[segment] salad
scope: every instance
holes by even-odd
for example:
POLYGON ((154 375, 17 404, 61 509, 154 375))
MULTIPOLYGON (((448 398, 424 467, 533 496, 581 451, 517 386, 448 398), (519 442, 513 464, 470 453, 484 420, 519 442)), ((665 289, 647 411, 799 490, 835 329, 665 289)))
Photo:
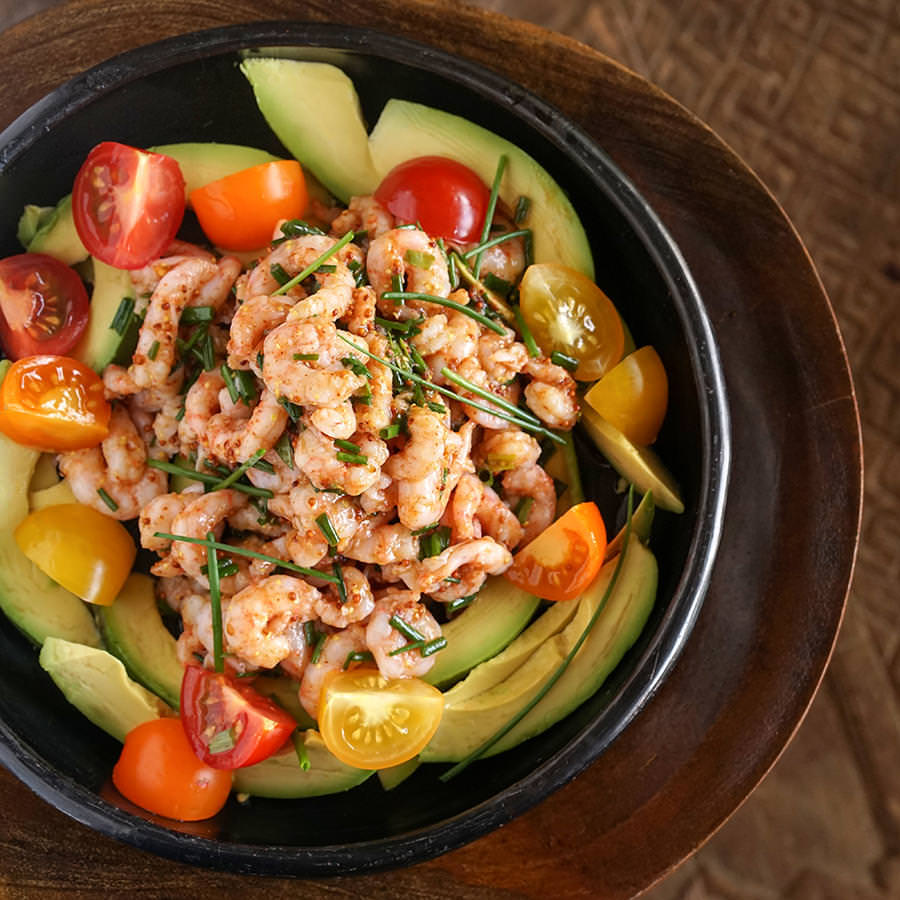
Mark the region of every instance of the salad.
POLYGON ((262 152, 235 147, 215 178, 197 175, 197 160, 221 156, 221 145, 180 145, 150 151, 105 141, 90 151, 67 197, 53 210, 27 210, 19 230, 27 252, 0 261, 0 340, 9 362, 0 385, 0 453, 33 453, 28 513, 10 524, 18 552, 92 609, 103 640, 80 640, 51 624, 40 633, 42 664, 74 705, 125 743, 112 777, 123 796, 149 811, 184 821, 214 816, 231 795, 306 796, 350 787, 377 770, 390 788, 423 761, 456 763, 448 778, 483 755, 502 751, 548 727, 593 693, 639 634, 655 600, 656 564, 646 546, 655 503, 678 512, 677 487, 649 450, 666 415, 665 368, 652 347, 635 348, 617 309, 587 273, 560 263, 536 237, 546 201, 503 194, 510 168, 526 166, 524 154, 495 153, 491 181, 449 155, 415 155, 391 167, 368 192, 347 197, 321 186, 314 160, 255 160, 262 152), (597 506, 583 497, 572 433, 579 423, 644 499, 629 502, 625 529, 611 538, 597 506), (149 575, 133 573, 138 547, 152 556, 149 575), (110 719, 96 697, 109 691, 117 711, 110 719))

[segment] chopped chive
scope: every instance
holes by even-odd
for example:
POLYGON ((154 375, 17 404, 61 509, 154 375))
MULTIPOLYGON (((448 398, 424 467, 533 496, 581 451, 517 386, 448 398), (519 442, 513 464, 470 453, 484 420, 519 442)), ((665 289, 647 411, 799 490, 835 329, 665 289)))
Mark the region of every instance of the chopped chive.
POLYGON ((324 233, 321 229, 302 220, 294 219, 285 222, 281 225, 280 229, 285 238, 291 238, 312 235, 323 235, 324 233))
POLYGON ((533 235, 529 232, 524 238, 524 265, 526 269, 533 264, 534 260, 533 239, 533 235))
POLYGON ((383 293, 381 297, 391 300, 417 300, 432 303, 450 308, 469 316, 488 328, 502 335, 506 334, 506 329, 500 324, 469 307, 446 298, 419 292, 407 292, 402 290, 383 293))
POLYGON ((418 369, 420 374, 427 374, 429 369, 427 364, 416 347, 411 343, 407 345, 414 368, 418 369))
POLYGON ((257 353, 256 358, 257 368, 261 371, 264 365, 264 356, 261 351, 257 353))
POLYGON ((206 550, 213 638, 213 649, 214 667, 216 672, 224 672, 223 641, 221 598, 218 561, 216 556, 215 533, 210 530, 207 534, 206 550))
POLYGON ((367 406, 371 405, 373 395, 367 384, 362 393, 356 393, 352 395, 354 400, 367 406))
POLYGON ((341 451, 336 454, 337 461, 353 464, 364 465, 368 463, 368 457, 365 455, 357 453, 350 453, 341 451))
POLYGON ((153 361, 156 359, 158 352, 160 348, 160 344, 158 340, 154 340, 150 346, 147 352, 147 358, 153 361))
POLYGON ((221 550, 234 554, 273 563, 278 567, 330 582, 337 583, 337 578, 320 570, 296 565, 290 562, 245 548, 230 544, 207 539, 196 538, 164 532, 156 532, 154 536, 162 539, 197 544, 212 549, 221 550))
MULTIPOLYGON (((394 273, 391 278, 392 290, 395 292, 403 292, 405 286, 403 276, 398 273, 394 273)), ((403 298, 390 298, 394 299, 396 304, 399 305, 403 298)))
POLYGON ((462 258, 455 253, 451 255, 455 261, 460 277, 467 282, 484 301, 496 311, 506 322, 511 322, 515 319, 512 310, 505 300, 489 289, 468 267, 462 258))
POLYGON ((215 365, 215 349, 211 337, 208 332, 204 330, 202 336, 198 342, 196 347, 192 351, 200 363, 204 371, 209 371, 213 369, 215 365))
POLYGON ((426 637, 413 626, 396 614, 393 614, 388 623, 398 632, 411 641, 425 641, 426 637))
POLYGON ((97 493, 105 504, 111 510, 116 512, 119 508, 118 503, 110 496, 106 490, 101 487, 97 489, 97 493))
MULTIPOLYGON (((481 237, 481 244, 484 244, 488 239, 496 208, 500 185, 501 180, 508 161, 506 155, 501 155, 498 162, 490 193, 488 205, 485 215, 481 237)), ((483 249, 477 254, 474 265, 473 270, 475 277, 479 276, 482 258, 483 249)))
POLYGON ((428 269, 434 265, 435 261, 434 255, 425 251, 415 250, 407 250, 404 255, 405 262, 412 266, 419 268, 428 269))
MULTIPOLYGON (((218 570, 218 574, 220 578, 232 576, 239 572, 239 568, 233 560, 225 558, 218 560, 217 564, 218 570)), ((209 566, 204 564, 201 568, 201 573, 208 577, 209 573, 209 566)))
POLYGON ((258 393, 257 385, 254 375, 250 371, 244 370, 233 370, 233 377, 236 389, 240 398, 245 402, 248 407, 252 405, 256 400, 258 393))
POLYGON ((293 453, 289 434, 286 430, 282 434, 274 448, 279 458, 283 461, 285 465, 292 469, 294 468, 293 453))
POLYGON ((517 504, 514 512, 518 520, 522 525, 526 524, 531 510, 534 503, 534 498, 530 496, 526 496, 521 498, 517 504))
POLYGON ((447 640, 445 637, 441 636, 425 643, 420 652, 422 657, 427 657, 443 649, 447 646, 447 640))
POLYGON ((531 200, 529 197, 522 195, 517 200, 514 212, 514 223, 518 225, 522 224, 527 217, 531 206, 531 200))
POLYGON ((320 273, 330 274, 336 272, 336 266, 331 264, 323 264, 318 267, 317 272, 320 273))
POLYGON ((135 302, 134 298, 128 297, 123 297, 109 326, 110 329, 123 336, 131 322, 133 311, 134 313, 135 302))
POLYGON ((188 324, 186 325, 209 323, 213 321, 215 314, 215 310, 210 306, 198 306, 194 307, 188 307, 183 310, 180 320, 180 324, 188 324))
POLYGON ((451 382, 469 391, 508 412, 534 424, 539 424, 539 419, 531 413, 527 413, 508 401, 485 390, 478 385, 453 372, 447 367, 441 368, 441 374, 451 382))
POLYGON ((495 293, 507 299, 513 288, 512 283, 502 278, 495 275, 491 272, 486 272, 482 279, 485 286, 495 293))
POLYGON ((351 452, 359 453, 360 447, 351 441, 340 439, 336 439, 332 441, 336 448, 345 450, 351 452))
POLYGON ((347 357, 343 358, 340 360, 343 366, 349 369, 356 375, 369 379, 373 378, 363 362, 353 357, 347 357))
POLYGON ((322 651, 326 640, 328 636, 323 632, 318 632, 318 636, 315 643, 311 657, 310 662, 314 664, 318 663, 322 651))
POLYGON ((287 283, 291 278, 290 274, 278 263, 277 262, 270 264, 270 272, 273 279, 281 286, 287 283))
POLYGON ((370 651, 351 651, 347 656, 342 667, 345 671, 354 662, 370 662, 375 659, 370 651))
POLYGON ((263 458, 259 458, 253 465, 252 467, 268 474, 274 474, 275 472, 274 466, 269 462, 263 458))
POLYGON ((403 322, 385 319, 381 317, 375 316, 375 323, 388 330, 403 332, 405 336, 411 334, 411 324, 414 322, 421 322, 421 320, 411 320, 403 322))
POLYGON ((453 584, 457 584, 461 583, 461 579, 455 576, 447 576, 444 580, 445 582, 453 584))
POLYGON ((436 522, 422 528, 417 529, 411 532, 412 536, 416 536, 417 537, 425 534, 433 530, 439 526, 440 522, 436 522))
POLYGON ((457 764, 438 777, 445 783, 456 776, 484 754, 514 728, 549 692, 566 671, 574 658, 585 642, 609 599, 617 583, 628 548, 632 527, 632 513, 634 489, 630 485, 628 496, 626 525, 623 545, 608 585, 601 599, 581 634, 567 655, 559 664, 538 692, 513 716, 500 729, 457 764))
POLYGON ((299 766, 302 771, 309 771, 311 768, 311 762, 304 742, 298 739, 294 741, 294 744, 299 766))
POLYGON ((293 353, 293 361, 318 361, 319 357, 319 353, 293 353))
POLYGON ((562 451, 565 459, 571 500, 573 505, 579 504, 585 500, 585 496, 581 479, 577 455, 572 432, 568 431, 562 434, 564 442, 562 451))
POLYGON ((209 753, 214 755, 229 751, 235 747, 235 738, 230 728, 215 734, 208 743, 207 748, 209 753))
POLYGON ((333 487, 320 488, 314 488, 315 493, 329 493, 334 494, 338 496, 343 496, 347 493, 344 490, 338 487, 332 486, 333 487))
POLYGON ((340 602, 342 605, 347 603, 348 599, 346 589, 346 585, 344 581, 342 567, 335 559, 332 564, 332 569, 333 573, 337 578, 337 589, 340 602))
POLYGON ((339 538, 326 512, 316 517, 315 522, 320 531, 331 549, 336 549, 339 542, 339 538))
POLYGON ((175 415, 175 420, 180 422, 184 417, 186 410, 184 406, 181 406, 175 415))
POLYGON ((449 546, 451 533, 450 527, 445 526, 440 526, 419 538, 419 549, 418 558, 421 560, 439 555, 442 552, 449 546))
POLYGON ((537 358, 541 356, 540 350, 526 322, 519 306, 515 306, 513 310, 517 327, 528 352, 532 358, 537 358))
POLYGON ((379 430, 379 435, 383 440, 388 441, 393 439, 405 431, 405 422, 392 422, 391 424, 379 430))
POLYGON ((286 293, 288 290, 301 282, 320 267, 324 262, 353 240, 354 236, 354 231, 349 231, 330 248, 324 252, 302 271, 274 291, 272 296, 286 293))
MULTIPOLYGON (((490 238, 482 238, 482 242, 469 250, 463 253, 463 257, 467 262, 482 253, 486 250, 515 238, 527 238, 531 233, 531 229, 521 229, 519 230, 509 231, 490 238)), ((478 275, 477 268, 474 273, 478 275)))
POLYGON ((249 468, 253 467, 258 460, 267 452, 264 448, 259 448, 251 457, 236 468, 226 477, 212 485, 210 489, 212 491, 220 490, 231 486, 240 479, 249 468))
POLYGON ((302 407, 290 401, 285 397, 281 396, 276 400, 287 412, 292 422, 296 423, 300 418, 302 414, 302 407))
POLYGON ((241 398, 233 378, 233 371, 224 362, 220 367, 220 372, 232 403, 237 403, 241 398))
POLYGON ((434 401, 428 401, 426 404, 429 409, 441 415, 446 414, 447 408, 441 404, 434 401))
POLYGON ((391 657, 399 655, 403 653, 418 649, 422 649, 426 643, 425 639, 413 641, 388 652, 387 656, 391 657))
POLYGON ((574 372, 577 368, 579 364, 578 360, 559 351, 553 351, 550 356, 551 362, 566 369, 570 372, 574 372))
POLYGON ((446 604, 445 608, 448 613, 456 612, 469 606, 477 596, 477 592, 470 595, 453 600, 446 604))

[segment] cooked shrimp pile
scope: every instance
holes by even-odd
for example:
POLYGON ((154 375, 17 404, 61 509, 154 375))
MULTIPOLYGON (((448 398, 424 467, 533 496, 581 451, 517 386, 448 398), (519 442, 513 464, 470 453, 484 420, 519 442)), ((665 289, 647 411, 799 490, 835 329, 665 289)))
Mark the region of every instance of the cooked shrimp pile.
MULTIPOLYGON (((279 668, 300 682, 300 702, 315 717, 324 675, 353 659, 371 659, 386 677, 423 676, 436 659, 425 647, 441 637, 439 604, 458 603, 511 565, 513 551, 552 523, 557 499, 553 481, 539 463, 541 448, 533 436, 495 412, 500 408, 446 376, 447 370, 514 406, 523 403, 547 428, 571 429, 578 415, 575 384, 569 372, 544 358, 532 358, 511 328, 490 329, 464 312, 411 296, 392 300, 391 292, 428 294, 485 313, 483 299, 452 281, 445 247, 416 226, 398 226, 373 198, 356 198, 330 222, 330 232, 296 223, 286 223, 264 256, 249 267, 183 243, 133 276, 143 322, 130 366, 108 366, 103 382, 114 409, 108 437, 99 448, 63 454, 59 463, 79 501, 120 519, 139 518, 142 545, 160 556, 154 567, 159 595, 183 620, 177 649, 183 662, 212 664, 213 632, 207 547, 158 535, 219 540, 272 559, 217 552, 226 666, 236 675, 279 668), (197 478, 179 492, 169 491, 169 477, 154 462, 172 463, 197 478), (313 570, 309 575, 278 567, 272 558, 313 570), (328 259, 297 284, 294 278, 331 251, 328 259), (240 478, 219 486, 237 467, 252 462, 240 478), (367 229, 354 243, 338 240, 349 230, 367 229), (460 400, 441 395, 432 385, 452 389, 460 400), (422 636, 410 650, 410 631, 422 636)), ((480 272, 515 281, 525 264, 520 240, 511 239, 486 252, 480 272)))

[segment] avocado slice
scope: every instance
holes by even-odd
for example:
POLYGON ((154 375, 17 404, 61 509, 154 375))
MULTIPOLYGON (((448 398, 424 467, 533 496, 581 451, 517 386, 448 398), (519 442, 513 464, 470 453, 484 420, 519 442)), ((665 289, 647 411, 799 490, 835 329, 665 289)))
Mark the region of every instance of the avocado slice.
POLYGON ((56 485, 61 479, 57 469, 57 454, 45 452, 40 454, 33 471, 29 484, 29 492, 33 493, 56 485))
POLYGON ((651 449, 633 444, 616 428, 586 404, 582 408, 582 424, 594 443, 616 471, 642 494, 653 493, 655 505, 662 509, 676 513, 683 513, 685 508, 678 486, 673 477, 659 458, 651 449))
POLYGON ((471 604, 457 616, 442 626, 442 634, 447 640, 447 646, 436 655, 436 663, 423 679, 434 685, 445 685, 465 674, 475 666, 498 653, 518 635, 530 620, 540 602, 538 598, 516 587, 502 577, 494 577, 487 580, 471 604))
POLYGON ((165 627, 157 607, 152 578, 132 572, 112 605, 98 608, 98 618, 105 645, 113 655, 123 662, 130 675, 177 710, 179 706, 183 667, 177 656, 175 639, 165 627))
POLYGON ((73 265, 84 261, 89 255, 76 231, 72 209, 72 197, 70 193, 62 198, 56 207, 45 208, 27 205, 19 222, 18 237, 28 252, 48 254, 68 265, 73 265))
POLYGON ((414 757, 404 763, 384 769, 377 770, 377 774, 382 787, 386 792, 394 789, 411 776, 419 767, 421 763, 418 757, 414 757))
POLYGON ((293 717, 297 722, 301 729, 315 728, 316 722, 303 708, 299 700, 299 692, 300 682, 287 676, 273 675, 262 675, 253 679, 252 686, 257 692, 269 698, 293 717))
MULTIPOLYGON (((647 544, 650 538, 655 511, 655 505, 652 492, 648 492, 642 498, 640 502, 633 512, 631 523, 632 532, 642 543, 647 544)), ((621 550, 627 529, 627 523, 619 531, 607 544, 604 559, 609 560, 616 556, 621 550)))
MULTIPOLYGON (((636 537, 631 537, 616 585, 583 645, 558 681, 514 729, 487 751, 486 756, 501 752, 545 730, 573 710, 596 691, 638 637, 652 609, 656 594, 657 568, 655 559, 636 537)), ((605 565, 595 581, 579 602, 575 616, 565 629, 543 643, 508 677, 485 691, 459 700, 446 695, 444 716, 435 735, 420 755, 423 762, 459 761, 478 748, 537 695, 566 656, 574 647, 601 601, 618 560, 612 560, 605 565)))
POLYGON ((237 793, 263 797, 284 799, 313 797, 345 791, 357 786, 375 773, 371 770, 361 770, 346 765, 331 754, 317 731, 310 729, 293 734, 293 745, 257 764, 236 770, 234 776, 233 788, 237 793), (297 755, 302 747, 311 766, 305 771, 301 766, 297 755))
POLYGON ((51 486, 29 493, 29 511, 33 512, 49 506, 54 506, 64 504, 74 504, 79 502, 72 491, 68 481, 64 479, 51 486))
POLYGON ((120 661, 104 650, 50 637, 44 643, 39 658, 40 664, 58 686, 68 701, 96 725, 118 740, 123 741, 128 733, 139 725, 172 712, 161 700, 130 679, 120 661))

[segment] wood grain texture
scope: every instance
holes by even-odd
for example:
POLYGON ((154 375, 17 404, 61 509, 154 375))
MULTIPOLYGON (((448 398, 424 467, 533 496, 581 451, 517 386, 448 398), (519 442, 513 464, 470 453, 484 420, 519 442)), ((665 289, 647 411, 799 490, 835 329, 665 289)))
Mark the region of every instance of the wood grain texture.
MULTIPOLYGON (((830 309, 805 252, 772 197, 708 129, 663 94, 630 72, 578 43, 504 18, 446 2, 366 4, 349 0, 336 9, 326 2, 107 2, 76 0, 0 35, 0 75, 17 89, 0 94, 0 121, 4 123, 63 80, 114 53, 166 36, 215 25, 280 18, 341 21, 399 31, 500 70, 554 103, 586 128, 650 199, 679 244, 707 300, 724 358, 736 423, 735 489, 723 546, 706 607, 684 656, 658 696, 598 764, 530 813, 470 846, 402 872, 302 885, 304 896, 631 897, 697 847, 739 803, 777 757, 805 711, 832 643, 850 574, 859 508, 859 447, 855 403, 830 309), (767 502, 754 482, 759 453, 785 450, 793 428, 816 434, 815 452, 790 462, 767 502), (762 367, 809 400, 803 408, 761 406, 752 374, 762 367), (812 547, 785 522, 774 521, 772 509, 804 506, 833 541, 812 547), (822 609, 815 622, 784 617, 785 606, 805 610, 809 573, 814 571, 822 609), (728 596, 739 583, 750 600, 738 618, 728 596), (818 488, 827 481, 844 491, 834 504, 822 502, 818 488), (768 530, 765 547, 749 547, 744 535, 763 526, 768 530), (794 690, 785 690, 784 659, 791 659, 794 690)), ((7 811, 0 844, 0 881, 11 895, 141 891, 148 896, 211 896, 232 889, 250 897, 296 894, 299 884, 203 872, 157 859, 97 835, 60 815, 2 772, 0 802, 7 811)))

